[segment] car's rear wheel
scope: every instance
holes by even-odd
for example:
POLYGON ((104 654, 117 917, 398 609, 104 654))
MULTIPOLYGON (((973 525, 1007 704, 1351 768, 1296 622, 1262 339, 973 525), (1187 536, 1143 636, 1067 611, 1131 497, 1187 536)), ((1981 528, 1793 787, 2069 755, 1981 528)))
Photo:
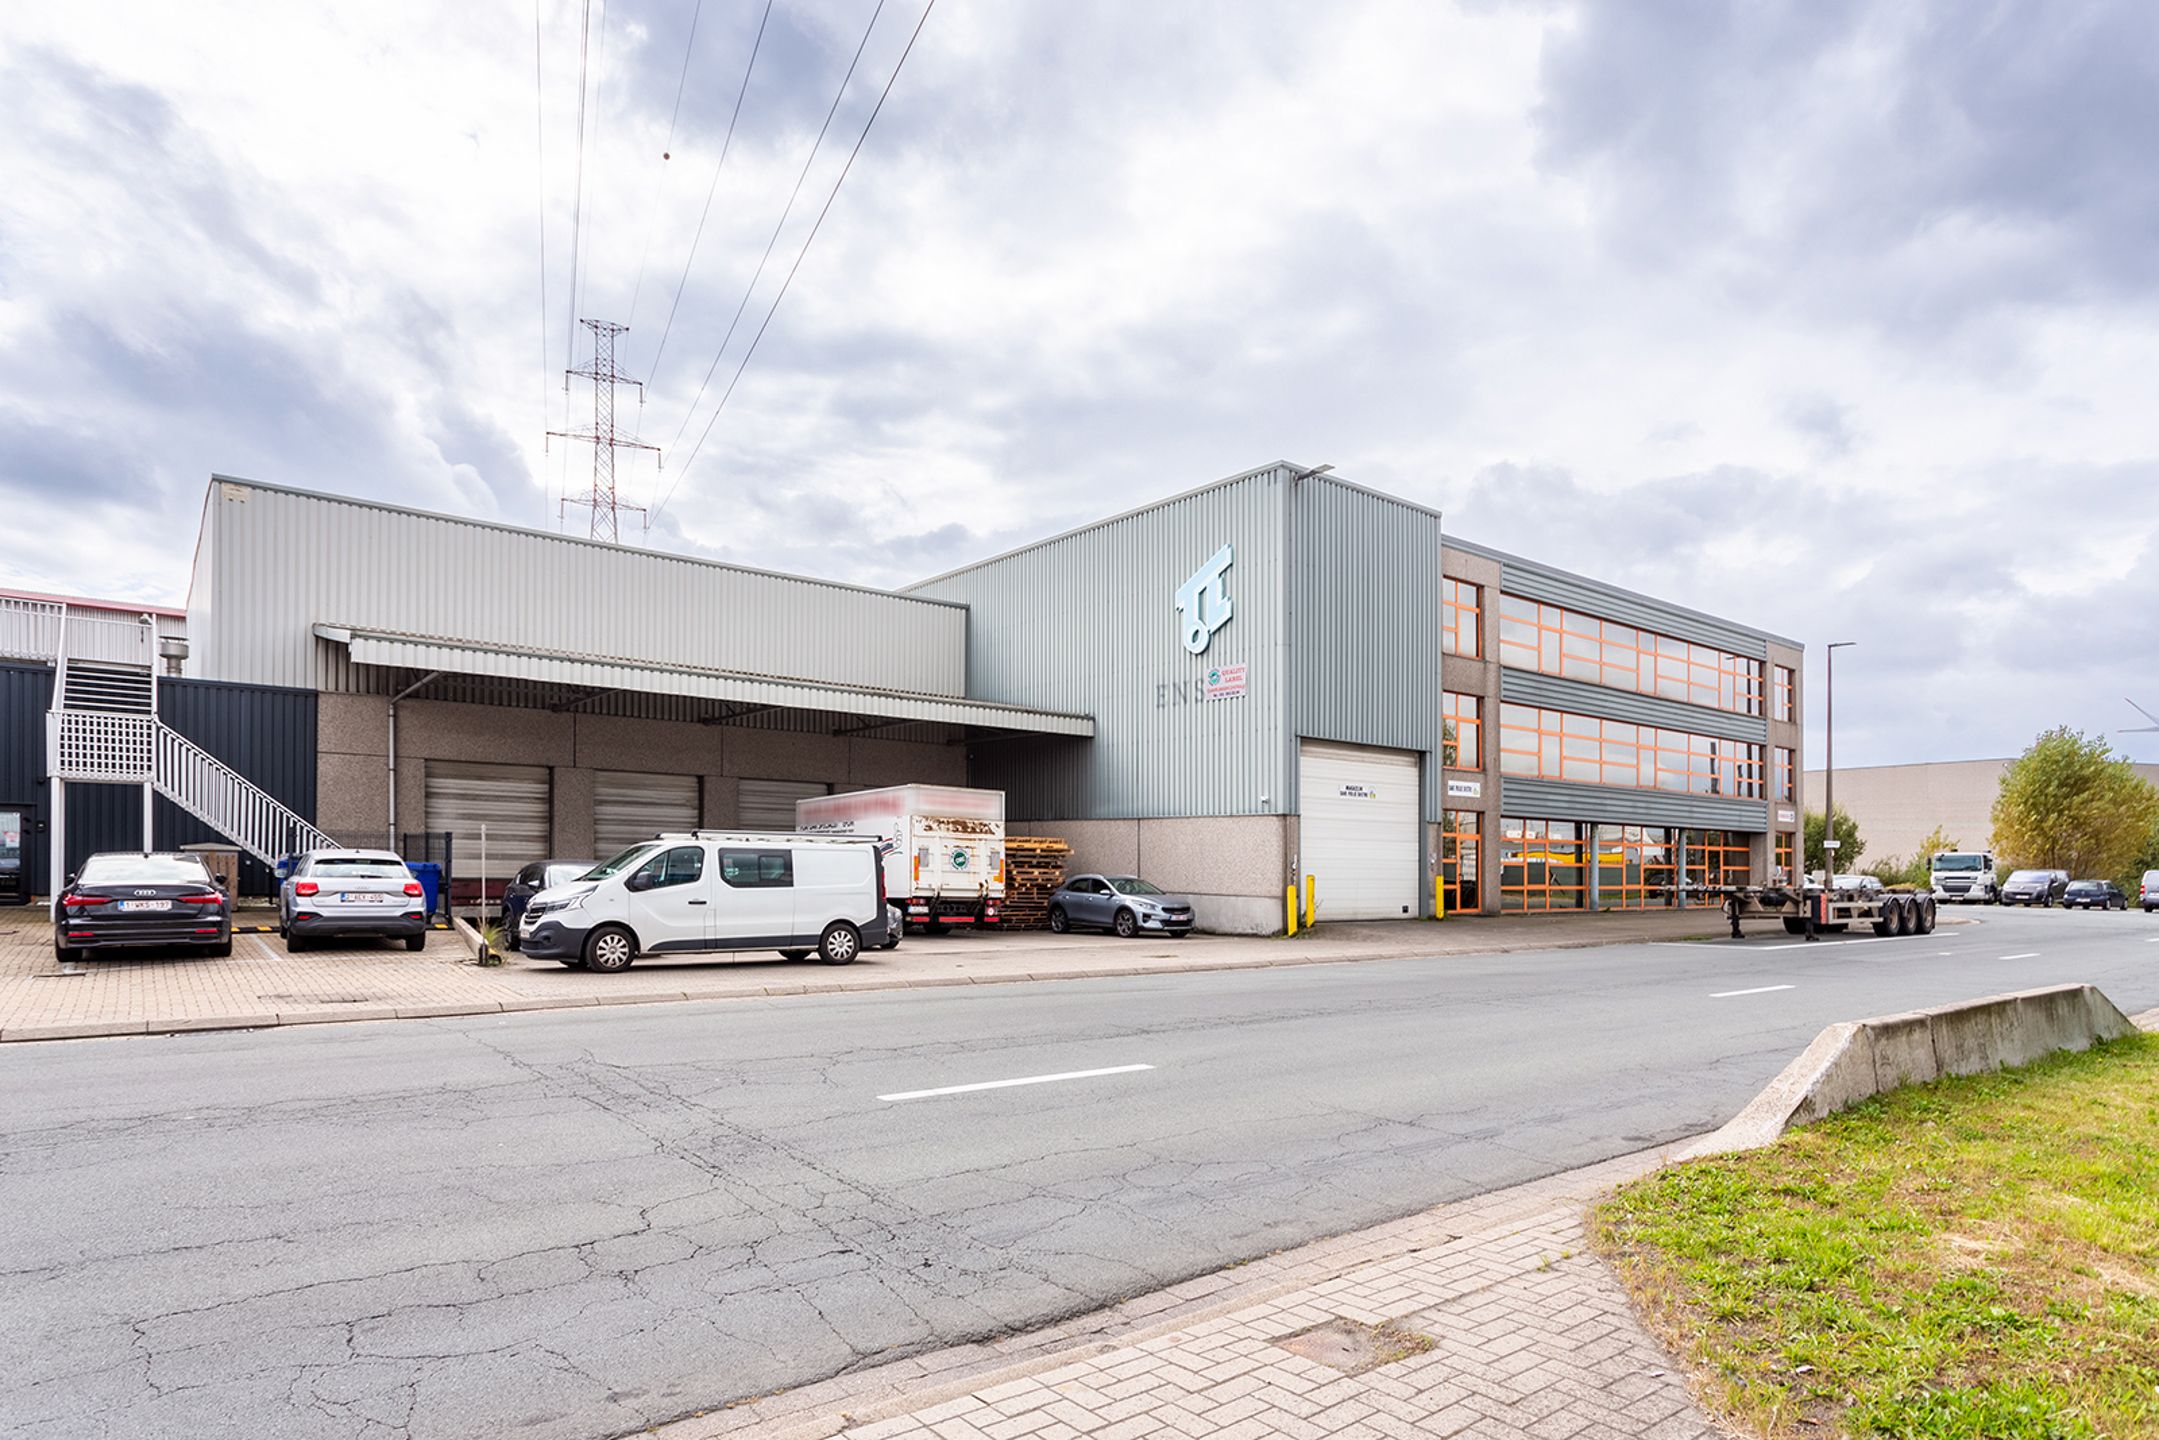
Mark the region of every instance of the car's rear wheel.
POLYGON ((1048 926, 1051 933, 1062 934, 1069 932, 1070 924, 1066 911, 1060 906, 1051 906, 1048 915, 1048 926))
POLYGON ((289 954, 295 954, 304 951, 308 946, 309 942, 303 937, 288 929, 284 934, 285 946, 289 954))
POLYGON ((229 958, 233 950, 233 941, 229 935, 221 942, 208 948, 207 954, 214 958, 229 958))
POLYGON ((859 955, 861 947, 860 935, 854 926, 845 922, 836 922, 826 928, 820 940, 819 953, 826 963, 840 965, 852 963, 859 955))
POLYGON ((407 951, 420 951, 425 949, 427 942, 427 936, 424 931, 419 934, 406 937, 404 943, 407 951))
POLYGON ((634 936, 622 926, 610 925, 598 928, 588 937, 584 947, 584 962, 587 969, 603 973, 614 973, 627 969, 637 956, 638 951, 634 936))
POLYGON ((71 947, 55 939, 54 946, 56 961, 63 964, 70 963, 79 958, 81 951, 78 947, 71 947))
POLYGON ((1113 929, 1120 938, 1130 939, 1137 935, 1139 927, 1136 917, 1130 909, 1120 909, 1115 916, 1113 929))

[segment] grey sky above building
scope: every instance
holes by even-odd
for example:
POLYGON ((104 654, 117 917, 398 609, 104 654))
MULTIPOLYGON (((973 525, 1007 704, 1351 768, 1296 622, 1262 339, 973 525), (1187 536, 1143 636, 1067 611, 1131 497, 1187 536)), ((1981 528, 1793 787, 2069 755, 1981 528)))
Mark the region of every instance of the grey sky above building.
MULTIPOLYGON (((919 0, 889 0, 733 342, 719 345, 877 0, 777 0, 659 370, 651 368, 763 6, 707 0, 675 114, 692 4, 613 0, 595 40, 581 200, 579 313, 631 322, 624 367, 653 381, 639 424, 669 462, 626 469, 626 499, 668 500, 646 544, 867 584, 900 584, 1287 454, 1444 511, 1450 531, 1807 641, 1816 700, 1822 641, 1841 639, 1837 759, 1850 764, 2014 754, 2043 725, 2141 725, 2122 697, 2159 701, 2159 432, 2148 390, 2159 363, 2159 8, 2137 3, 1226 5, 939 2, 756 356, 692 466, 686 459, 921 13, 919 0)), ((178 603, 211 471, 526 524, 550 524, 585 460, 540 438, 562 422, 577 159, 577 4, 540 5, 544 172, 535 155, 534 11, 520 4, 17 7, 0 24, 0 498, 11 523, 2 584, 178 603)), ((2125 736, 2129 755, 2159 759, 2159 738, 2125 736)))

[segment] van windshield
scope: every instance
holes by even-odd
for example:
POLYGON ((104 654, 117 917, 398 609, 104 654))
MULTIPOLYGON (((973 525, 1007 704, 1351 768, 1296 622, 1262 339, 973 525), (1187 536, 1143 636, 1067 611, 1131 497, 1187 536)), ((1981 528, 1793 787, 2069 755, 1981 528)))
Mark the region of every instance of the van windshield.
POLYGON ((1932 860, 1932 869, 1937 872, 1976 872, 1985 868, 1983 855, 1967 853, 1944 852, 1936 854, 1932 860))
POLYGON ((660 848, 656 842, 646 842, 631 847, 585 872, 579 879, 589 881, 604 880, 635 866, 660 848))

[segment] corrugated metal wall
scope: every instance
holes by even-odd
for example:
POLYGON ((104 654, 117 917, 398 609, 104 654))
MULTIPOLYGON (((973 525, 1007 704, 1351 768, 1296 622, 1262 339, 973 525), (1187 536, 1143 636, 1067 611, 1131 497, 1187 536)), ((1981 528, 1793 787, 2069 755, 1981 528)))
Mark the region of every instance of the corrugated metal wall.
POLYGON ((1292 745, 1283 728, 1286 651, 1282 566, 1288 468, 1270 466, 925 583, 914 590, 969 606, 967 691, 978 698, 1093 715, 1098 729, 1093 741, 1006 739, 970 747, 970 783, 1006 790, 1008 815, 1028 819, 1281 814, 1289 808, 1292 745), (1180 639, 1175 597, 1180 586, 1226 543, 1235 550, 1226 582, 1234 612, 1201 655, 1188 654, 1180 639), (1241 663, 1247 666, 1247 693, 1236 699, 1201 699, 1209 670, 1241 663))
POLYGON ((212 481, 191 595, 192 674, 216 679, 339 691, 357 688, 341 647, 315 639, 310 627, 323 623, 948 695, 964 691, 966 622, 962 610, 928 600, 733 567, 688 558, 237 481, 212 481))
MULTIPOLYGON (((181 680, 160 681, 159 708, 163 720, 308 819, 316 815, 316 697, 312 692, 181 680)), ((43 667, 0 666, 0 803, 31 805, 36 819, 49 825, 50 815, 44 739, 53 672, 43 667)), ((133 786, 73 784, 68 787, 68 869, 101 849, 133 849, 141 847, 141 791, 133 786)), ((155 801, 153 836, 159 848, 224 840, 215 831, 160 797, 155 801)), ((34 831, 26 847, 32 890, 42 893, 47 885, 47 833, 34 831)), ((269 894, 273 885, 267 869, 243 857, 240 888, 247 894, 269 894)))
POLYGON ((1503 591, 1698 643, 1718 647, 1739 655, 1761 658, 1766 655, 1766 633, 1477 544, 1449 535, 1448 544, 1501 562, 1504 574, 1503 591))
POLYGON ((1426 508, 1320 476, 1296 482, 1294 527, 1289 541, 1293 646, 1288 711, 1293 736, 1406 750, 1424 753, 1424 819, 1437 822, 1443 807, 1443 783, 1437 759, 1443 743, 1441 668, 1441 518, 1426 508))

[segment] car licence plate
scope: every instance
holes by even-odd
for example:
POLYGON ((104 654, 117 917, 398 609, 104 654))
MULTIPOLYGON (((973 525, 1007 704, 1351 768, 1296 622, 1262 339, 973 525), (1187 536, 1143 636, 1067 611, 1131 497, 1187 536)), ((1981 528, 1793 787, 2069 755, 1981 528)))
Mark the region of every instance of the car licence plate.
POLYGON ((377 904, 387 901, 390 897, 377 892, 346 892, 339 895, 340 903, 377 904))
POLYGON ((130 900, 121 902, 120 909, 127 912, 145 912, 168 911, 172 908, 172 901, 159 899, 157 900, 130 900))

